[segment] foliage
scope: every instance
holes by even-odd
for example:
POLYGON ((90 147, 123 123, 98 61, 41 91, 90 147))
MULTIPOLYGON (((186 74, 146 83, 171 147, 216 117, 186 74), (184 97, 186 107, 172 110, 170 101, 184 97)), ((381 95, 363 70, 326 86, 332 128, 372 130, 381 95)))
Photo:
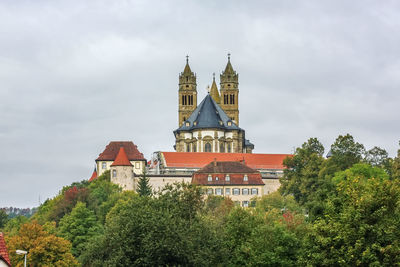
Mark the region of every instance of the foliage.
POLYGON ((85 249, 85 245, 86 241, 94 236, 102 233, 101 226, 97 221, 94 212, 86 208, 86 204, 79 201, 72 210, 70 214, 65 215, 60 221, 58 230, 61 236, 70 241, 72 245, 72 254, 76 257, 80 255, 85 249))
POLYGON ((145 169, 143 169, 143 174, 140 176, 139 176, 137 188, 137 193, 141 196, 151 196, 152 194, 152 188, 150 184, 149 183, 149 179, 147 176, 145 169))
POLYGON ((328 208, 324 217, 316 221, 309 237, 307 249, 308 253, 305 262, 312 265, 317 265, 378 266, 385 265, 392 266, 400 264, 400 234, 398 230, 400 226, 400 210, 398 204, 400 200, 400 181, 389 180, 387 174, 381 170, 375 169, 369 165, 360 164, 342 173, 338 174, 336 178, 338 195, 328 199, 328 208))
POLYGON ((196 215, 199 210, 199 204, 202 197, 198 188, 181 184, 164 190, 157 198, 143 198, 135 195, 131 199, 119 201, 108 215, 105 230, 104 236, 93 240, 83 258, 83 264, 89 266, 101 266, 166 265, 188 265, 205 266, 217 264, 221 256, 226 255, 218 245, 216 232, 211 229, 196 215))
MULTIPOLYGON (((66 240, 60 237, 50 234, 42 229, 44 228, 35 221, 30 222, 22 225, 17 235, 12 237, 7 240, 8 250, 10 251, 14 251, 18 249, 24 250, 28 252, 27 256, 28 266, 78 266, 78 263, 70 252, 71 244, 66 240)), ((10 252, 10 258, 13 266, 23 266, 24 257, 10 252)))
POLYGON ((7 222, 4 228, 4 233, 5 231, 8 235, 9 236, 13 236, 17 234, 20 228, 20 226, 28 221, 28 218, 24 216, 18 216, 12 219, 7 222))
POLYGON ((5 212, 4 210, 0 210, 0 229, 4 227, 8 220, 8 216, 5 212))
MULTIPOLYGON (((393 179, 400 179, 400 149, 398 149, 397 153, 397 157, 394 158, 391 169, 391 174, 393 179)), ((399 142, 399 147, 400 145, 400 140, 399 142)))

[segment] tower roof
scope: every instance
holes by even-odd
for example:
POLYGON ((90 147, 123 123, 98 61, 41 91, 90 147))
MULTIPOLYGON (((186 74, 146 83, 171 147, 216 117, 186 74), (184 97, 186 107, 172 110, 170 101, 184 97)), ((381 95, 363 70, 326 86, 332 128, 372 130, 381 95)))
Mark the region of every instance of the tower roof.
POLYGON ((10 261, 8 252, 7 247, 5 242, 3 233, 1 231, 0 233, 0 260, 2 260, 9 266, 11 266, 11 262, 10 261))
POLYGON ((224 73, 228 73, 235 74, 235 72, 231 64, 230 59, 230 54, 228 54, 228 62, 224 71, 224 73))
POLYGON ((227 115, 223 110, 215 101, 209 93, 192 113, 182 126, 178 128, 175 132, 183 131, 187 131, 195 129, 214 128, 230 130, 241 130, 227 115))
POLYGON ((216 103, 220 103, 220 96, 215 80, 215 74, 213 74, 213 82, 211 87, 210 92, 211 97, 215 100, 216 103))
POLYGON ((90 176, 89 182, 90 182, 97 178, 97 172, 96 167, 95 167, 91 177, 90 176))
POLYGON ((186 63, 183 73, 186 74, 191 74, 192 72, 188 62, 189 62, 188 58, 190 57, 188 56, 186 56, 186 63))
POLYGON ((132 166, 124 149, 124 147, 120 147, 120 149, 117 156, 111 166, 132 166))
POLYGON ((104 151, 100 154, 96 161, 114 161, 120 149, 120 147, 124 147, 124 149, 130 161, 138 160, 142 160, 145 161, 145 158, 144 158, 142 153, 140 153, 136 145, 131 141, 111 141, 106 147, 104 151))

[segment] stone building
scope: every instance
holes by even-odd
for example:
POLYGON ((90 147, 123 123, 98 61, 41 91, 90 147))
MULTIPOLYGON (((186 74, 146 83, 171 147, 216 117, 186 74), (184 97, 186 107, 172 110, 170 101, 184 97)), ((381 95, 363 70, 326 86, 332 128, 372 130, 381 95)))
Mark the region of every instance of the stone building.
POLYGON ((214 78, 208 94, 197 107, 197 90, 196 75, 192 72, 187 58, 185 69, 179 76, 179 92, 178 90, 179 101, 178 116, 179 128, 174 131, 175 139, 175 145, 174 147, 177 152, 199 152, 228 153, 252 153, 254 146, 245 136, 245 131, 239 127, 239 101, 238 74, 234 70, 230 61, 230 57, 228 54, 228 62, 224 71, 220 76, 220 92, 219 92, 214 78))
POLYGON ((126 154, 129 160, 133 166, 134 172, 137 174, 141 174, 146 165, 146 160, 143 155, 138 149, 136 145, 131 141, 113 141, 108 144, 103 152, 99 154, 99 157, 95 160, 97 169, 96 175, 101 176, 105 170, 110 170, 111 165, 116 158, 119 152, 121 147, 123 147, 126 154))
POLYGON ((124 147, 120 147, 118 154, 113 162, 110 166, 110 178, 111 182, 120 186, 124 190, 136 190, 136 181, 135 176, 134 167, 130 161, 125 151, 124 147))
POLYGON ((238 205, 245 207, 249 207, 252 200, 263 195, 263 190, 264 184, 262 180, 261 173, 251 168, 240 162, 234 161, 213 161, 193 174, 192 183, 197 184, 202 186, 208 195, 213 195, 229 197, 238 205))

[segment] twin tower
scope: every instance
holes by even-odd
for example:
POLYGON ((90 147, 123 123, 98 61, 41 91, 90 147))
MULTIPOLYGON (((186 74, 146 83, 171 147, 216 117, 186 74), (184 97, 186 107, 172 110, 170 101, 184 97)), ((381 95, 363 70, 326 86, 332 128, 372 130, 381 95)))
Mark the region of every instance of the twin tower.
POLYGON ((206 97, 197 105, 197 90, 196 75, 191 71, 187 57, 185 69, 179 76, 179 111, 178 109, 179 124, 178 129, 174 130, 175 142, 174 148, 178 152, 200 152, 223 153, 252 153, 254 146, 250 141, 246 139, 244 129, 239 127, 239 113, 238 104, 239 100, 238 75, 234 70, 230 61, 230 56, 228 53, 228 62, 224 71, 220 76, 220 90, 218 90, 214 74, 212 85, 206 97))
MULTIPOLYGON (((230 54, 228 54, 228 62, 223 73, 220 76, 220 93, 215 82, 215 73, 214 75, 212 85, 209 89, 209 93, 213 99, 224 111, 236 125, 239 125, 239 116, 238 101, 239 103, 238 75, 231 65, 230 58, 230 54)), ((186 64, 183 72, 179 76, 179 126, 181 126, 189 117, 197 107, 197 90, 196 75, 191 70, 188 60, 188 56, 187 55, 186 64)))

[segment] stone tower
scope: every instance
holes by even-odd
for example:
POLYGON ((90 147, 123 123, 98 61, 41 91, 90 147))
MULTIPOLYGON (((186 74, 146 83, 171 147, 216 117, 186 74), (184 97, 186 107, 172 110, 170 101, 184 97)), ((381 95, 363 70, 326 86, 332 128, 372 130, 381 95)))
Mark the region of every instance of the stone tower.
POLYGON ((183 72, 179 76, 179 109, 178 113, 179 113, 178 117, 179 127, 188 119, 192 112, 196 109, 197 105, 197 89, 196 76, 191 70, 188 61, 188 55, 186 58, 186 65, 183 72))
POLYGON ((238 78, 238 74, 234 70, 231 64, 230 59, 230 54, 228 54, 228 62, 224 71, 220 76, 220 89, 221 95, 220 106, 230 118, 230 119, 234 121, 236 125, 239 125, 239 110, 238 105, 239 99, 238 78))

